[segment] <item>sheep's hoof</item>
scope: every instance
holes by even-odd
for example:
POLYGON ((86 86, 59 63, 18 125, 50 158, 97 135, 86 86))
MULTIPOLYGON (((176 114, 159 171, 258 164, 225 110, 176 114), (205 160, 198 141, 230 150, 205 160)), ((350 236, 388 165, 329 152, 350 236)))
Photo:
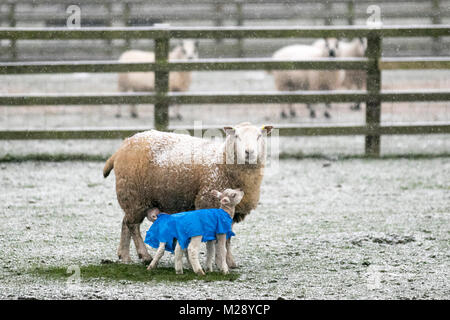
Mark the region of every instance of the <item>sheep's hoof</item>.
POLYGON ((183 274, 183 270, 176 270, 176 274, 178 275, 182 275, 183 274))
POLYGON ((350 106, 350 108, 351 110, 356 111, 360 110, 361 108, 359 104, 354 104, 356 105, 350 106))
POLYGON ((331 119, 331 116, 326 110, 324 113, 325 118, 329 119, 330 117, 331 119))
POLYGON ((115 114, 116 119, 117 118, 121 118, 121 114, 115 114))
POLYGON ((200 276, 205 276, 205 275, 204 271, 200 269, 201 270, 199 270, 195 273, 200 276))
POLYGON ((176 117, 176 119, 181 121, 183 118, 181 114, 177 114, 176 117))
POLYGON ((316 114, 314 110, 311 110, 310 113, 310 118, 315 118, 316 116, 316 114))
POLYGON ((290 115, 292 118, 296 117, 296 112, 293 110, 290 111, 290 115))
POLYGON ((119 261, 120 259, 121 263, 126 264, 128 264, 132 262, 131 258, 128 256, 129 257, 125 256, 119 256, 119 261))
POLYGON ((280 114, 281 118, 285 119, 288 118, 287 113, 286 115, 285 111, 282 111, 280 114))
POLYGON ((138 114, 134 112, 132 112, 131 115, 132 118, 138 118, 138 114))

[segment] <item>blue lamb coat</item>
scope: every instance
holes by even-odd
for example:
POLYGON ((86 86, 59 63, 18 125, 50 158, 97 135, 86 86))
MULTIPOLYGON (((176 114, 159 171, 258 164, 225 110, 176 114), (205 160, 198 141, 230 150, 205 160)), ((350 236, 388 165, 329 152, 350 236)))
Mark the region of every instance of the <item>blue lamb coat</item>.
POLYGON ((183 250, 187 248, 192 237, 202 235, 202 242, 204 242, 216 239, 216 234, 226 234, 227 239, 235 235, 232 231, 232 219, 227 212, 222 209, 201 209, 198 210, 183 212, 170 215, 164 214, 159 216, 147 232, 145 242, 154 248, 158 248, 160 242, 166 242, 166 250, 172 252, 174 248, 173 243, 175 237, 183 250), (159 220, 161 216, 163 219, 159 220))

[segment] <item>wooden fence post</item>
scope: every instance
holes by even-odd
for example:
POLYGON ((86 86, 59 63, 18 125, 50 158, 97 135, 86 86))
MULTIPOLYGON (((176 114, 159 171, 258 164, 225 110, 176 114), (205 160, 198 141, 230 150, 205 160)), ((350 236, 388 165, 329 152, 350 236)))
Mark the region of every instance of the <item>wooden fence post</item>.
POLYGON ((165 30, 163 30, 158 38, 155 39, 155 62, 156 66, 155 75, 155 93, 157 101, 154 106, 154 126, 157 130, 166 131, 169 123, 169 105, 167 101, 167 93, 169 90, 169 74, 168 67, 169 45, 170 38, 169 37, 169 33, 165 30))
POLYGON ((348 25, 353 25, 354 23, 355 13, 354 8, 354 4, 355 6, 354 0, 351 0, 347 2, 347 19, 348 25))
MULTIPOLYGON (((243 3, 239 0, 237 0, 236 3, 237 18, 237 22, 236 25, 238 26, 242 26, 243 24, 244 17, 243 16, 243 3)), ((243 39, 242 38, 238 38, 238 55, 240 58, 244 57, 243 43, 243 39)))
MULTIPOLYGON (((215 22, 215 26, 218 27, 219 27, 223 25, 223 3, 219 2, 222 0, 216 0, 216 3, 214 4, 214 8, 216 15, 215 22)), ((221 43, 223 39, 218 39, 215 39, 216 43, 221 43)))
MULTIPOLYGON (((9 10, 8 18, 9 22, 9 26, 12 28, 16 27, 16 19, 15 15, 16 7, 16 3, 10 3, 9 10)), ((11 39, 13 40, 10 40, 10 54, 12 62, 17 60, 17 44, 15 39, 11 39)))
MULTIPOLYGON (((381 71, 379 68, 378 63, 381 56, 381 51, 382 39, 378 33, 369 34, 367 41, 368 41, 367 46, 366 55, 369 60, 369 65, 367 71, 367 78, 366 82, 367 86, 368 98, 366 102, 366 126, 370 129, 377 129, 380 127, 381 117, 381 101, 380 97, 381 85, 381 71)), ((378 157, 380 154, 380 133, 375 133, 373 134, 369 134, 365 136, 365 156, 378 157)))
MULTIPOLYGON (((432 0, 432 24, 437 25, 441 23, 440 6, 440 0, 432 0)), ((439 37, 433 37, 432 52, 434 56, 436 56, 440 54, 441 44, 441 38, 439 37)))
MULTIPOLYGON (((124 10, 123 14, 124 26, 128 27, 130 24, 131 6, 129 2, 125 2, 124 5, 124 10)), ((127 38, 125 44, 124 52, 125 50, 129 50, 131 45, 131 42, 129 38, 127 38)))

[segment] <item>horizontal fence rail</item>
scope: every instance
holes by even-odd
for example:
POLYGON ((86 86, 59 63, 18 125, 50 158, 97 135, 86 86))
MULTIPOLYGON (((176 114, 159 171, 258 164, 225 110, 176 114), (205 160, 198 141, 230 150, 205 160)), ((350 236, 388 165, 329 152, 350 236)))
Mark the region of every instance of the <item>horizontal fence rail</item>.
MULTIPOLYGON (((168 107, 172 104, 202 104, 297 103, 366 102, 366 124, 362 126, 303 126, 293 125, 280 127, 280 135, 366 135, 366 155, 378 156, 380 152, 380 135, 397 134, 450 133, 450 124, 381 125, 381 102, 450 101, 450 90, 399 90, 393 91, 381 90, 381 70, 416 69, 450 69, 450 57, 432 58, 381 58, 381 40, 387 37, 427 37, 450 36, 450 25, 430 26, 385 26, 378 28, 349 26, 301 27, 165 27, 101 28, 86 28, 69 30, 65 28, 0 28, 0 39, 23 40, 125 39, 142 38, 155 40, 155 63, 125 63, 114 61, 80 61, 0 63, 0 74, 72 73, 77 72, 155 72, 155 92, 136 93, 82 94, 0 94, 0 106, 78 105, 127 104, 155 104, 155 129, 169 130, 168 107), (365 37, 369 43, 365 58, 328 58, 297 61, 276 60, 267 58, 249 59, 209 59, 168 61, 169 43, 170 39, 190 38, 288 38, 293 37, 311 38, 334 37, 365 37), (255 92, 169 92, 168 79, 170 71, 278 70, 291 70, 295 69, 340 70, 365 70, 367 77, 367 90, 323 91, 255 92)), ((135 129, 77 129, 63 130, 14 130, 0 131, 0 139, 102 139, 123 138, 141 130, 135 129)))

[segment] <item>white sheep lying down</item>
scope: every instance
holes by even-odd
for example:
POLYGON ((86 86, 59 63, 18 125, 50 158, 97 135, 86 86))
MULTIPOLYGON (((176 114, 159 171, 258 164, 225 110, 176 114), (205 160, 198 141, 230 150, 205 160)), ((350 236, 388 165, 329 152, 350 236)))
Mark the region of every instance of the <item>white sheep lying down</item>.
MULTIPOLYGON (((115 172, 117 200, 125 213, 122 224, 121 240, 118 251, 119 259, 125 262, 131 261, 129 251, 130 239, 133 238, 139 257, 148 262, 152 259, 147 250, 140 234, 139 227, 148 212, 155 208, 170 214, 204 208, 217 208, 220 204, 217 198, 211 195, 211 190, 240 189, 246 194, 236 208, 233 222, 241 222, 258 204, 266 159, 265 134, 270 132, 272 126, 257 127, 249 123, 242 123, 233 127, 225 127, 226 137, 223 143, 194 137, 184 134, 167 133, 154 130, 139 133, 125 140, 120 148, 107 160, 103 172, 106 178, 113 168, 115 172)), ((226 260, 229 267, 236 267, 229 240, 227 240, 227 253, 226 260)))
MULTIPOLYGON (((341 75, 339 71, 295 70, 281 70, 272 72, 277 90, 284 91, 311 90, 333 90, 337 88, 340 82, 341 75)), ((306 60, 310 59, 334 57, 339 56, 339 41, 333 37, 326 39, 320 39, 316 41, 311 45, 291 45, 280 49, 273 54, 273 59, 286 60, 306 60)), ((307 107, 310 111, 310 117, 313 118, 317 115, 311 104, 307 104, 307 107)), ((332 106, 327 102, 324 115, 327 118, 331 117, 328 111, 332 106)), ((288 106, 291 117, 295 117, 296 113, 291 103, 288 106)), ((283 109, 281 116, 284 118, 288 117, 287 113, 283 109)))
MULTIPOLYGON (((131 72, 127 73, 119 73, 118 78, 118 90, 121 92, 150 92, 154 91, 155 81, 154 76, 154 72, 131 72)), ((169 54, 169 60, 189 60, 198 58, 198 41, 184 40, 182 43, 177 45, 169 54)), ((191 84, 191 72, 170 72, 169 79, 169 91, 187 91, 191 84)), ((143 51, 139 50, 130 50, 123 53, 119 58, 119 62, 155 62, 155 56, 154 52, 143 51)), ((130 108, 131 117, 138 117, 136 106, 133 104, 130 108)), ((176 109, 176 118, 181 119, 181 115, 179 112, 179 106, 174 106, 176 109)), ((121 107, 119 104, 117 111, 116 117, 121 117, 121 107)))

